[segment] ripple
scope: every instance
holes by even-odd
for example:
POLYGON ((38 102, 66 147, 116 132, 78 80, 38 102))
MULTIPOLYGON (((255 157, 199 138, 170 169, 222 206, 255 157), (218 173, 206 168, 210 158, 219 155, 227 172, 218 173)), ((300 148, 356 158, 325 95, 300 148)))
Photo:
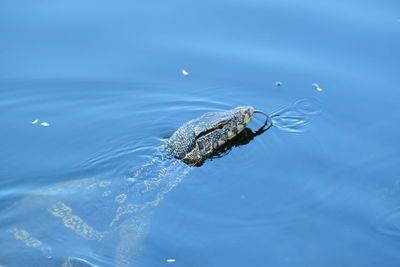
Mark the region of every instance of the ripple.
POLYGON ((303 98, 296 101, 293 104, 294 109, 299 112, 305 115, 309 116, 313 116, 320 115, 322 112, 322 104, 317 99, 308 97, 307 98, 303 98))
POLYGON ((278 129, 285 132, 294 133, 301 133, 305 131, 305 126, 311 122, 314 118, 322 113, 322 105, 317 99, 308 97, 306 98, 302 98, 296 101, 292 104, 277 111, 272 113, 270 116, 273 122, 273 126, 278 129))

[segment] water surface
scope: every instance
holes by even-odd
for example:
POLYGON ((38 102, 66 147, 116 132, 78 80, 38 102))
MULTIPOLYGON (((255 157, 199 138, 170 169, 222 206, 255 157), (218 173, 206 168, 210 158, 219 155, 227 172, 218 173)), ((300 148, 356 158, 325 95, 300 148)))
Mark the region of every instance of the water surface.
MULTIPOLYGON (((0 167, 0 239, 4 249, 0 254, 0 266, 59 266, 75 256, 100 266, 398 266, 400 233, 400 182, 398 145, 400 110, 399 106, 400 4, 396 1, 269 1, 211 1, 191 2, 175 0, 167 2, 149 1, 83 1, 1 2, 0 7, 0 167), (244 146, 236 147, 223 157, 207 161, 202 167, 194 168, 160 158, 160 147, 181 124, 206 112, 226 110, 241 105, 251 105, 270 114, 303 98, 315 99, 323 110, 296 134, 273 127, 244 146), (124 215, 110 227, 119 207, 133 203, 143 208, 124 215), (135 183, 141 186, 151 185, 145 194, 137 194, 135 183), (152 166, 139 173, 133 182, 130 175, 147 164, 152 166), (158 181, 153 179, 160 170, 165 170, 158 181)), ((249 126, 256 130, 263 122, 259 117, 249 126)))

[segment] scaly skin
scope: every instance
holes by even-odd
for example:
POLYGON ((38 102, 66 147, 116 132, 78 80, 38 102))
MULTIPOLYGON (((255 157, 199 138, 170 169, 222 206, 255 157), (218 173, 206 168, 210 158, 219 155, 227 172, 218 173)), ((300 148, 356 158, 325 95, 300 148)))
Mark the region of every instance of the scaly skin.
POLYGON ((169 139, 166 148, 166 150, 176 158, 180 159, 187 164, 191 166, 200 166, 204 160, 208 158, 225 144, 229 140, 233 138, 243 131, 248 124, 254 117, 254 109, 250 106, 242 106, 234 109, 223 112, 212 112, 206 113, 200 117, 192 120, 182 125, 169 139))

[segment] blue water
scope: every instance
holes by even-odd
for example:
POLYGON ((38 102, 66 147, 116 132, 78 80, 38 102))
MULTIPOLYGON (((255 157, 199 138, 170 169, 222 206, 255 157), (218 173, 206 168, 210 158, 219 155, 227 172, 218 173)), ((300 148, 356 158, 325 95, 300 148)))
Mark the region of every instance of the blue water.
MULTIPOLYGON (((377 1, 255 0, 245 1, 45 1, 3 1, 0 5, 0 231, 0 266, 91 266, 283 266, 400 266, 400 165, 399 144, 400 128, 396 125, 400 118, 400 1, 377 1), (233 148, 227 155, 207 161, 200 168, 191 168, 180 162, 162 158, 162 144, 180 125, 209 111, 222 111, 242 105, 251 105, 271 114, 302 99, 313 99, 322 109, 296 133, 273 127, 247 144, 233 148), (134 202, 138 210, 123 214, 116 220, 117 208, 134 202)), ((249 127, 256 129, 263 123, 260 116, 249 127)))

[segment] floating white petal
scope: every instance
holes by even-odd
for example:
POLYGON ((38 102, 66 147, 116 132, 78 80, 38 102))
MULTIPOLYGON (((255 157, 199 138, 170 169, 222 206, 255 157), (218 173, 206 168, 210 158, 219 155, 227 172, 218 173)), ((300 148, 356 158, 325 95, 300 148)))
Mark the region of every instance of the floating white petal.
POLYGON ((33 121, 32 120, 32 124, 37 124, 39 120, 37 119, 33 121))
POLYGON ((183 69, 182 71, 181 71, 184 76, 190 75, 189 74, 189 72, 183 69))
POLYGON ((323 90, 318 84, 314 83, 312 85, 314 88, 315 89, 318 91, 322 91, 323 90))
POLYGON ((41 125, 46 127, 50 126, 50 124, 46 122, 42 122, 41 125))

